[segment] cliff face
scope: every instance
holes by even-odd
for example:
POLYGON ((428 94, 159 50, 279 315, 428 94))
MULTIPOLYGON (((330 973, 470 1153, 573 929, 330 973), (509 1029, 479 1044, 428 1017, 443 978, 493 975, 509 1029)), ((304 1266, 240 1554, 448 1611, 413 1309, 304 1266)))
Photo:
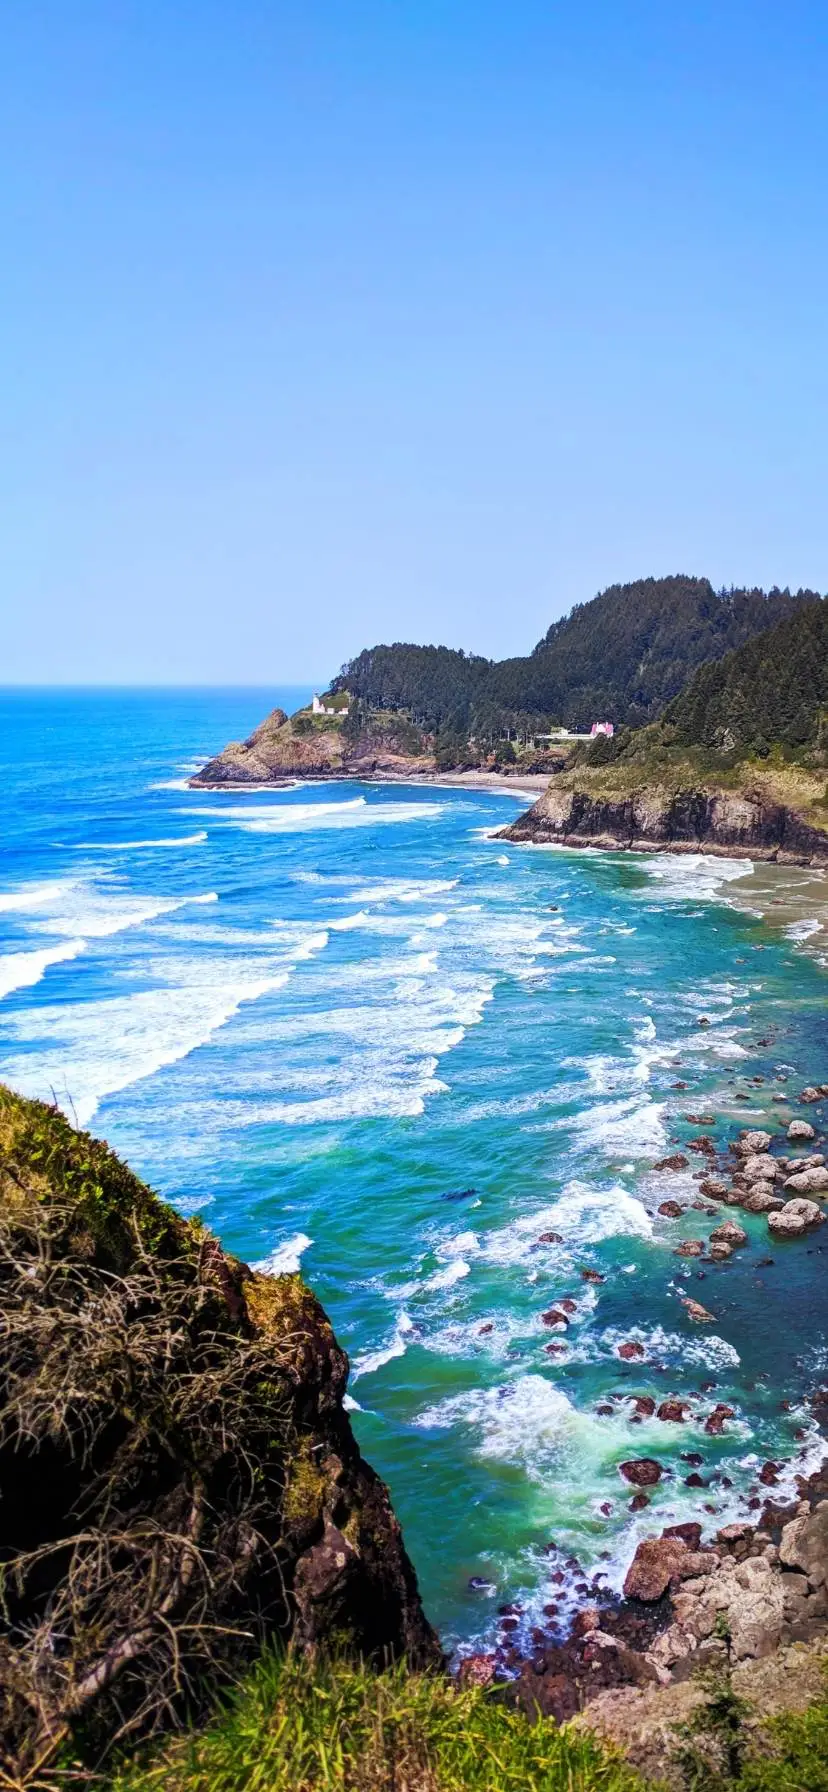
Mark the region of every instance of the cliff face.
POLYGON ((346 734, 341 724, 304 723, 300 717, 289 720, 279 708, 270 714, 244 743, 231 743, 190 781, 193 788, 273 783, 292 778, 364 777, 380 773, 403 776, 434 772, 435 762, 427 737, 419 736, 408 724, 394 723, 393 718, 370 720, 355 739, 346 734))
POLYGON ((699 852, 775 860, 780 863, 814 865, 828 864, 828 835, 810 824, 795 811, 757 791, 740 793, 691 788, 675 792, 649 787, 626 793, 560 789, 553 784, 530 809, 520 816, 499 836, 516 842, 555 843, 566 846, 591 846, 611 850, 699 852))
POLYGON ((342 1404, 349 1366, 324 1312, 299 1276, 262 1277, 228 1256, 198 1222, 185 1222, 156 1198, 102 1143, 72 1129, 58 1112, 0 1088, 0 1559, 6 1595, 0 1615, 0 1764, 14 1779, 49 1761, 67 1738, 104 1747, 127 1725, 140 1735, 199 1708, 217 1683, 269 1637, 344 1644, 364 1655, 403 1656, 420 1665, 440 1659, 385 1486, 362 1458, 342 1404))

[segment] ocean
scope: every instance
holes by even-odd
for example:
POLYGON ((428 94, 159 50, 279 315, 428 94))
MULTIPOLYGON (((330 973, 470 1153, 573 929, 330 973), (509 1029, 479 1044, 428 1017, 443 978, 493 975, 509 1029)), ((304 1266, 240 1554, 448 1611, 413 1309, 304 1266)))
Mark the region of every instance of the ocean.
POLYGON ((6 691, 0 695, 0 1077, 22 1092, 51 1099, 102 1136, 184 1214, 198 1213, 234 1253, 273 1272, 301 1267, 351 1357, 349 1408, 363 1451, 389 1483, 429 1613, 448 1646, 470 1647, 498 1635, 498 1606, 515 1601, 522 1635, 551 1602, 561 1623, 597 1576, 619 1587, 637 1538, 690 1516, 715 1529, 764 1495, 757 1473, 767 1459, 785 1463, 783 1487, 823 1450, 806 1397, 828 1372, 823 1234, 772 1249, 764 1218, 743 1216, 750 1243, 721 1266, 674 1255, 680 1240, 706 1236, 718 1219, 693 1206, 706 1159, 686 1147, 701 1131, 724 1143, 748 1125, 785 1126, 804 1082, 826 1080, 824 971, 808 925, 776 928, 750 909, 750 865, 723 860, 512 847, 492 837, 530 798, 462 788, 335 782, 248 793, 189 791, 186 777, 229 739, 244 737, 275 703, 293 710, 309 691, 6 691), (666 1472, 637 1513, 619 1463, 654 1456, 666 1472), (636 1414, 634 1395, 688 1400, 682 1424, 636 1414), (720 1437, 703 1428, 716 1401, 734 1409, 720 1437), (712 1325, 694 1325, 681 1301, 688 1294, 714 1313, 712 1325), (669 1173, 652 1166, 680 1150, 689 1167, 669 1173), (678 1220, 657 1213, 667 1197, 684 1207, 678 1220), (618 1358, 623 1341, 641 1345, 639 1361, 618 1358), (566 1322, 543 1320, 563 1299, 566 1322))

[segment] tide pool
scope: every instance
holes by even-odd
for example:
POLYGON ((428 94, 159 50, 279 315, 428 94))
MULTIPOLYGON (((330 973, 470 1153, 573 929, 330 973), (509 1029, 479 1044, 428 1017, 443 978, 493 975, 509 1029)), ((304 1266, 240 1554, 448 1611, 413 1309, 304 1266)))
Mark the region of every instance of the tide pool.
POLYGON ((719 1218, 693 1207, 706 1159, 687 1146, 701 1132, 725 1142, 749 1124, 779 1129, 801 1110, 790 1099, 806 1081, 826 1081, 824 968, 807 953, 807 932, 785 937, 731 902, 750 891, 750 867, 737 862, 517 848, 491 837, 528 799, 450 788, 328 782, 252 793, 188 791, 187 774, 230 738, 242 738, 276 702, 295 709, 307 692, 5 692, 0 703, 0 1078, 50 1100, 103 1136, 182 1213, 199 1213, 234 1253, 275 1272, 302 1266, 350 1355, 352 1419, 367 1456, 389 1482, 430 1615, 449 1644, 491 1636, 498 1603, 520 1599, 526 1625, 553 1596, 561 1618, 597 1573, 618 1586, 638 1536, 690 1515, 713 1528, 744 1511, 766 1458, 806 1463, 822 1449, 805 1397, 827 1372, 823 1235, 772 1249, 764 1219, 744 1216, 750 1244, 725 1265, 701 1265, 673 1254, 681 1238, 706 1237, 719 1218), (667 1471, 639 1513, 617 1465, 646 1454, 667 1471), (637 1416, 630 1395, 689 1400, 685 1424, 637 1416), (705 1433, 703 1416, 720 1400, 735 1410, 721 1437, 705 1433), (695 1326, 681 1301, 702 1300, 715 1322, 695 1326), (689 1160, 680 1172, 652 1167, 679 1149, 689 1160), (686 1208, 681 1220, 657 1213, 667 1197, 686 1208), (621 1343, 639 1343, 641 1359, 619 1359, 621 1343))

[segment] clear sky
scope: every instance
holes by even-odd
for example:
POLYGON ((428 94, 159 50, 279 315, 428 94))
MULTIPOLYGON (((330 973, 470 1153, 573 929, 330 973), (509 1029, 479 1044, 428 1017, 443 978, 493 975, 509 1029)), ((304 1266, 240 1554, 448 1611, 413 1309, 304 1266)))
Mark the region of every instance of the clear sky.
POLYGON ((0 680, 278 682, 328 676, 348 653, 380 639, 441 640, 497 656, 530 648, 554 617, 612 580, 677 571, 707 573, 715 583, 828 584, 828 8, 822 0, 172 0, 23 0, 4 9, 0 55, 0 603, 0 680))

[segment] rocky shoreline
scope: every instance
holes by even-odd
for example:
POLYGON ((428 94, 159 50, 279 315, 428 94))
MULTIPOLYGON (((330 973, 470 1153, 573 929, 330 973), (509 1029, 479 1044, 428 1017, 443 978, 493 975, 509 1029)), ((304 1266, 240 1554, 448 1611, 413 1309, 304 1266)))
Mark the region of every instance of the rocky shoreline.
MULTIPOLYGON (((604 1587, 601 1572, 589 1578, 574 1557, 563 1558, 554 1542, 547 1545, 553 1586, 573 1583, 580 1605, 568 1629, 561 1628, 557 1599, 544 1608, 549 1624, 527 1630, 519 1601, 501 1606, 497 1645, 460 1662, 459 1678, 477 1684, 503 1684, 518 1703, 566 1721, 592 1701, 615 1690, 666 1687, 683 1682, 700 1667, 725 1662, 737 1666, 763 1659, 790 1645, 828 1640, 828 1437, 823 1463, 807 1474, 805 1461, 765 1462, 744 1502, 744 1517, 719 1527, 706 1539, 702 1520, 673 1524, 638 1543, 619 1594, 604 1587)), ((786 1250, 824 1224, 828 1179, 825 1152, 817 1150, 821 1104, 828 1096, 828 1083, 803 1087, 798 1100, 809 1116, 792 1119, 783 1133, 746 1129, 720 1153, 709 1134, 701 1134, 688 1146, 705 1160, 692 1209, 719 1220, 705 1238, 683 1240, 674 1254, 721 1264, 749 1242, 746 1230, 731 1218, 721 1218, 721 1205, 765 1217, 769 1243, 786 1250)), ((633 1403, 633 1422, 655 1417, 669 1424, 696 1417, 707 1435, 719 1436, 736 1414, 721 1401, 692 1411, 690 1401, 625 1392, 610 1395, 605 1411, 612 1415, 619 1400, 633 1403)), ((631 1510, 644 1510, 664 1470, 655 1457, 632 1457, 620 1465, 620 1474, 633 1491, 631 1510)), ((828 1428, 828 1387, 815 1387, 809 1400, 813 1420, 824 1433, 828 1428)), ((688 1449, 686 1484, 705 1490, 701 1454, 688 1449)), ((654 1166, 655 1172, 678 1173, 688 1169, 688 1156, 678 1151, 654 1166)), ((700 1302, 682 1295, 689 1318, 701 1326, 715 1318, 700 1302)), ((631 1362, 645 1357, 644 1347, 633 1338, 618 1345, 618 1358, 631 1362)), ((665 1198, 656 1211, 668 1220, 683 1216, 688 1204, 665 1198)), ((554 1308, 547 1317, 565 1330, 567 1315, 554 1308)))
POLYGON ((785 865, 828 866, 828 835, 810 824, 793 809, 772 800, 762 791, 728 792, 699 787, 676 792, 647 786, 628 794, 608 795, 551 785, 538 801, 497 836, 510 842, 644 852, 704 853, 729 857, 750 857, 785 865))

